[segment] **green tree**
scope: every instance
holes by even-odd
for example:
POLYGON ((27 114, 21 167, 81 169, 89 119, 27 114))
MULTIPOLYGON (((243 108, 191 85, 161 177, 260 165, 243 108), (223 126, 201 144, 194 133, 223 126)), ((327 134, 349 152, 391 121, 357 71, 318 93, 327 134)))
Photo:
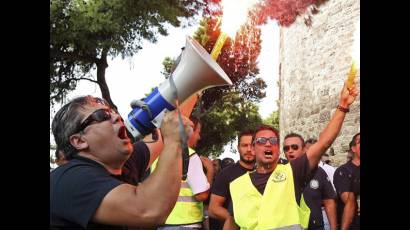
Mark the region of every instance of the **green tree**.
POLYGON ((170 75, 170 74, 172 71, 173 66, 175 62, 175 59, 173 59, 170 57, 165 57, 163 62, 162 63, 163 67, 164 67, 163 71, 160 72, 165 76, 165 77, 167 80, 170 75))
MULTIPOLYGON (((260 30, 255 24, 255 21, 249 20, 246 24, 241 27, 236 35, 235 39, 228 38, 225 43, 217 60, 218 63, 234 84, 230 87, 219 87, 208 89, 203 92, 202 100, 195 111, 201 118, 203 125, 201 136, 202 137, 197 146, 197 151, 205 155, 219 156, 223 151, 223 147, 230 142, 234 141, 240 131, 247 129, 252 129, 262 123, 256 103, 265 96, 266 83, 258 76, 259 72, 257 65, 257 59, 261 51, 260 30)), ((194 38, 203 45, 210 54, 220 33, 220 27, 216 27, 217 19, 210 17, 200 21, 200 26, 195 33, 194 38)))
POLYGON ((201 138, 195 150, 204 155, 218 157, 223 151, 223 147, 230 142, 232 143, 240 131, 247 129, 253 129, 257 126, 262 123, 262 119, 259 114, 257 105, 250 101, 243 102, 243 98, 237 93, 231 93, 227 94, 224 94, 224 98, 204 113, 199 111, 200 107, 196 108, 193 114, 200 117, 202 123, 201 138), (225 103, 227 101, 230 103, 225 103))
POLYGON ((269 125, 270 125, 279 130, 279 111, 273 111, 267 118, 263 120, 263 123, 269 125))
MULTIPOLYGON (((258 107, 254 104, 266 95, 263 91, 267 84, 261 79, 257 77, 259 70, 256 64, 256 60, 260 52, 260 30, 256 28, 252 28, 246 25, 242 30, 237 37, 238 40, 228 40, 224 46, 218 59, 218 63, 233 82, 233 87, 218 87, 205 90, 201 99, 194 110, 193 114, 201 119, 203 125, 201 133, 201 138, 196 149, 199 152, 204 155, 209 155, 218 156, 222 153, 224 145, 235 140, 238 133, 244 129, 254 128, 263 121, 258 113, 258 107)), ((201 43, 204 47, 210 53, 219 33, 215 33, 212 29, 214 26, 215 20, 209 18, 200 21, 200 26, 194 34, 194 38, 201 43)), ((172 70, 175 66, 176 59, 166 57, 163 62, 164 68, 162 72, 166 78, 171 74, 172 70)))
MULTIPOLYGON (((207 109, 211 107, 215 101, 219 101, 225 94, 234 92, 238 93, 243 100, 243 102, 247 101, 258 102, 266 95, 264 91, 266 84, 262 78, 258 77, 259 69, 257 66, 257 59, 260 53, 261 47, 260 35, 261 31, 252 20, 248 20, 247 23, 240 28, 235 38, 228 38, 225 42, 217 61, 221 67, 231 80, 233 82, 233 86, 218 87, 209 89, 204 92, 203 101, 203 106, 207 109)), ((194 39, 200 42, 210 54, 221 32, 220 25, 216 26, 217 21, 216 18, 210 17, 204 19, 200 22, 200 26, 194 35, 194 39)))
POLYGON ((115 109, 116 107, 111 99, 109 90, 105 78, 105 71, 108 66, 107 57, 115 57, 121 54, 122 58, 131 56, 141 49, 141 43, 144 38, 155 43, 157 34, 167 35, 166 24, 174 26, 180 26, 182 20, 189 19, 205 6, 203 2, 198 0, 188 0, 184 1, 172 0, 153 0, 145 1, 123 0, 50 0, 50 99, 51 105, 63 99, 68 92, 75 89, 78 81, 87 80, 98 84, 102 93, 102 97, 108 101, 115 109), (96 71, 96 79, 92 72, 96 71))

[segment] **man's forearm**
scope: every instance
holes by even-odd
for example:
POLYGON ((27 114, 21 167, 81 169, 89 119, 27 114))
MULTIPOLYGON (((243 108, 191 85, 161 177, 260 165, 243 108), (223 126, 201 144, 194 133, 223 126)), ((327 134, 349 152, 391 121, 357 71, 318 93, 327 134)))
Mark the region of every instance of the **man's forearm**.
POLYGON ((331 230, 337 230, 337 216, 336 205, 336 201, 333 199, 325 199, 327 200, 323 200, 323 205, 324 203, 325 210, 330 226, 331 230))
POLYGON ((347 230, 349 229, 354 217, 355 209, 355 204, 352 202, 347 202, 344 208, 342 217, 341 230, 347 230))
POLYGON ((228 216, 230 217, 226 219, 224 223, 223 230, 236 230, 240 229, 238 225, 236 225, 234 218, 232 216, 228 216))
POLYGON ((209 216, 215 219, 222 220, 220 221, 225 221, 226 219, 230 217, 230 215, 228 211, 224 207, 218 206, 211 206, 210 204, 209 209, 209 216))
POLYGON ((307 156, 309 161, 310 168, 316 168, 322 155, 331 145, 336 138, 341 129, 346 114, 338 109, 337 108, 335 112, 332 117, 332 118, 325 128, 321 133, 318 140, 315 144, 311 146, 307 152, 307 156))

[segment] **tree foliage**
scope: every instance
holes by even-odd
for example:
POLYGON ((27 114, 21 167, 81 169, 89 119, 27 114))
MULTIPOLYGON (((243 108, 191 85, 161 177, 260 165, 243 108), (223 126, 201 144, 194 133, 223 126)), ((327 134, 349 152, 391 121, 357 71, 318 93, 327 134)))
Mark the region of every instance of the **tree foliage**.
POLYGON ((269 125, 270 125, 279 130, 279 111, 273 111, 267 118, 263 120, 263 123, 269 125))
POLYGON ((115 106, 111 99, 105 79, 105 70, 108 66, 106 57, 115 57, 121 54, 122 58, 131 56, 141 49, 141 43, 144 38, 155 43, 157 34, 167 35, 166 24, 181 26, 181 20, 189 18, 198 12, 204 5, 203 1, 193 0, 178 1, 174 0, 151 0, 147 1, 121 0, 50 0, 50 103, 61 101, 68 92, 74 90, 79 80, 87 80, 97 83, 101 89, 102 95, 111 105, 115 106), (93 71, 96 71, 97 79, 94 75, 93 71))
POLYGON ((224 146, 230 142, 234 141, 237 136, 242 130, 249 129, 253 129, 262 123, 262 120, 258 112, 258 107, 253 102, 249 101, 244 102, 238 93, 224 94, 223 101, 227 101, 230 103, 226 103, 216 106, 214 106, 203 115, 200 119, 202 123, 201 138, 197 145, 196 150, 203 155, 218 157, 223 151, 224 146))
POLYGON ((256 23, 260 25, 264 23, 269 19, 274 19, 278 21, 281 26, 289 26, 294 23, 297 17, 305 13, 305 18, 304 18, 306 26, 310 26, 312 22, 312 15, 317 14, 321 5, 329 0, 264 0, 257 5, 256 9, 253 13, 256 23))
MULTIPOLYGON (((220 54, 217 60, 218 63, 231 80, 234 86, 227 86, 208 89, 204 92, 203 101, 203 105, 205 109, 210 108, 216 101, 220 101, 224 94, 235 92, 239 94, 243 101, 259 102, 261 98, 265 97, 265 92, 263 91, 266 87, 264 80, 257 76, 259 73, 259 69, 257 66, 257 59, 260 53, 261 47, 260 34, 260 30, 252 21, 248 21, 247 24, 242 26, 235 38, 228 38, 224 44, 220 54)), ((206 50, 207 50, 210 54, 221 32, 219 27, 215 28, 217 19, 209 17, 200 22, 200 26, 195 33, 194 38, 201 43, 206 50)), ((229 103, 229 101, 224 102, 229 103)))
MULTIPOLYGON (((204 155, 208 155, 219 156, 222 152, 224 147, 228 142, 233 141, 240 131, 247 128, 253 128, 262 122, 262 120, 258 112, 258 107, 254 104, 266 95, 263 90, 266 88, 266 84, 262 79, 257 77, 259 71, 256 60, 260 52, 260 28, 252 27, 249 23, 241 29, 235 40, 228 39, 222 49, 217 62, 233 82, 233 86, 218 87, 205 90, 201 99, 194 110, 193 114, 201 119, 203 124, 201 134, 201 138, 196 149, 199 152, 204 155)), ((202 44, 206 50, 210 53, 219 35, 220 30, 212 30, 215 26, 216 20, 211 18, 201 20, 199 27, 193 37, 202 44)), ((163 62, 163 73, 165 77, 169 76, 176 60, 166 57, 163 62)))
MULTIPOLYGON (((266 23, 268 19, 276 19, 281 26, 289 26, 295 21, 297 16, 307 12, 307 19, 305 15, 305 23, 308 27, 311 22, 311 15, 318 12, 318 6, 328 0, 264 0, 249 15, 247 23, 241 27, 234 40, 228 38, 223 47, 220 55, 217 60, 218 63, 233 82, 233 87, 219 87, 206 90, 202 96, 203 110, 208 111, 203 116, 202 141, 198 142, 197 151, 202 154, 218 156, 222 151, 223 146, 234 139, 241 130, 249 128, 253 128, 260 124, 262 120, 257 112, 257 107, 254 103, 265 97, 265 93, 266 83, 258 77, 259 70, 257 66, 257 58, 260 52, 260 29, 256 26, 266 23)), ((201 43, 210 54, 221 32, 219 27, 215 26, 217 22, 216 18, 222 14, 222 10, 217 7, 210 13, 211 17, 207 18, 200 23, 200 27, 196 32, 194 38, 201 43)), ((263 122, 271 125, 279 130, 279 112, 275 111, 263 122)))

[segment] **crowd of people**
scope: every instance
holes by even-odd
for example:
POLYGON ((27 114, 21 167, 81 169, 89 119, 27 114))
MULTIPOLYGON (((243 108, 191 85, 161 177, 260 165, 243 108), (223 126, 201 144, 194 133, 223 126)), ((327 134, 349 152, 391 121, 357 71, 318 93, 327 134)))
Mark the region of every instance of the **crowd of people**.
POLYGON ((186 180, 182 180, 182 151, 178 117, 176 111, 167 112, 162 120, 158 141, 154 142, 141 140, 133 143, 127 134, 123 119, 102 99, 90 96, 76 98, 62 107, 56 114, 51 125, 57 146, 56 155, 59 166, 50 172, 50 229, 153 229, 170 230, 209 229, 213 230, 250 229, 332 229, 360 229, 360 133, 355 134, 349 144, 351 159, 336 169, 330 165, 326 153, 338 135, 350 106, 359 92, 354 84, 349 89, 345 84, 340 95, 338 106, 329 122, 316 139, 305 140, 299 133, 287 132, 280 149, 279 131, 269 125, 261 125, 254 130, 241 130, 238 137, 239 162, 229 158, 212 160, 193 150, 200 138, 202 122, 189 114, 193 111, 189 109, 184 112, 183 123, 189 144, 189 166, 186 180), (285 158, 280 157, 281 149, 285 158))

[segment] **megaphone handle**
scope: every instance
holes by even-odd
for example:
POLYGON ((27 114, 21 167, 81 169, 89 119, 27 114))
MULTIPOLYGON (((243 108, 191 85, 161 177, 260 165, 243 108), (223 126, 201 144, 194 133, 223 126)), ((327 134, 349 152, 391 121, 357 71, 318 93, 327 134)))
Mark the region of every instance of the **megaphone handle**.
POLYGON ((179 131, 181 139, 182 156, 182 180, 186 180, 187 176, 188 169, 189 163, 189 152, 187 142, 187 138, 185 132, 184 126, 183 125, 181 113, 178 106, 178 101, 177 104, 177 108, 179 123, 179 131))
POLYGON ((175 101, 176 109, 178 113, 179 125, 179 132, 181 139, 182 157, 182 180, 186 180, 189 164, 189 154, 187 142, 187 139, 184 128, 181 113, 179 107, 178 93, 177 90, 172 74, 169 78, 171 87, 175 101))

